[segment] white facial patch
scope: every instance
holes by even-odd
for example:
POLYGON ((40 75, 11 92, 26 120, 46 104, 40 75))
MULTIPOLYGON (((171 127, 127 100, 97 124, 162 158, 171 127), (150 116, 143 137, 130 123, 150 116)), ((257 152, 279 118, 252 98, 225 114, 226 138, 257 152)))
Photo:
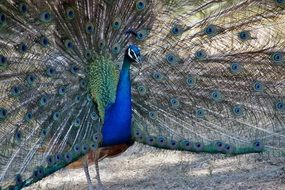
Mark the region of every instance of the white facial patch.
POLYGON ((133 56, 131 54, 131 49, 129 47, 128 52, 128 56, 133 59, 133 56))
POLYGON ((138 63, 139 63, 139 59, 136 54, 133 50, 129 48, 128 51, 128 56, 132 59, 136 61, 138 63))

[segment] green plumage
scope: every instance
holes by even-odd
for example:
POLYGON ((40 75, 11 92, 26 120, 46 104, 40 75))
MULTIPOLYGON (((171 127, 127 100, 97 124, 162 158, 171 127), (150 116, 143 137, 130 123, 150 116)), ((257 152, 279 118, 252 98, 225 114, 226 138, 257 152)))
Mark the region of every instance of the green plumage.
POLYGON ((88 67, 88 86, 93 99, 97 104, 100 117, 102 119, 102 123, 104 120, 105 108, 115 102, 117 85, 119 77, 119 71, 113 61, 109 58, 105 56, 99 56, 93 61, 92 61, 88 67))

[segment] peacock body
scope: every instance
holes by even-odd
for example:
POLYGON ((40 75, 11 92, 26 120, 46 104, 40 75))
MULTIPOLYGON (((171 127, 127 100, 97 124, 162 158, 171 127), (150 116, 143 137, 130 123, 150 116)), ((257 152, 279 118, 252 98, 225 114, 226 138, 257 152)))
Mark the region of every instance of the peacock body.
POLYGON ((284 50, 285 45, 284 18, 285 1, 279 0, 258 1, 254 0, 231 1, 215 0, 80 0, 52 0, 48 1, 26 0, 1 0, 0 5, 0 73, 0 186, 4 189, 20 189, 34 183, 92 152, 97 152, 103 147, 110 147, 122 144, 130 145, 135 141, 160 148, 195 152, 218 153, 231 155, 267 152, 271 155, 284 156, 285 134, 284 126, 285 120, 285 73, 284 50))

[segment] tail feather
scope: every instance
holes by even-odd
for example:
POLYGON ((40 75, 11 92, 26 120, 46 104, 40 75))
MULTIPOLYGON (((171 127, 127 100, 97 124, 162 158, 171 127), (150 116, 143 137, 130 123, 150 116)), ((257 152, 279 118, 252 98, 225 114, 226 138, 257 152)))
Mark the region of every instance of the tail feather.
POLYGON ((141 29, 150 28, 155 15, 153 9, 155 2, 151 0, 143 1, 112 1, 101 0, 97 1, 89 0, 80 1, 68 0, 60 1, 56 0, 48 1, 25 0, 21 1, 10 1, 1 1, 0 6, 0 124, 0 188, 22 188, 43 178, 77 160, 90 150, 97 150, 101 140, 102 115, 100 111, 114 101, 114 90, 119 77, 115 74, 111 77, 105 74, 114 74, 114 67, 109 65, 116 64, 120 70, 124 53, 123 49, 133 38, 124 33, 129 29, 137 31, 141 29), (94 76, 90 73, 91 65, 99 71, 94 76), (95 86, 91 86, 90 77, 94 78, 96 90, 91 91, 95 86), (102 66, 97 65, 99 62, 102 66))
POLYGON ((173 148, 175 143, 175 148, 182 149, 188 148, 182 144, 186 140, 192 143, 191 151, 197 151, 238 154, 243 153, 266 151, 272 151, 284 155, 284 101, 285 97, 284 84, 284 53, 283 26, 284 10, 278 3, 265 1, 232 1, 228 2, 218 1, 207 1, 195 7, 188 2, 184 2, 184 7, 179 10, 163 9, 160 19, 154 26, 145 44, 147 50, 144 63, 134 81, 133 97, 135 125, 134 138, 147 144, 167 148, 173 148), (205 146, 200 149, 196 146, 197 141, 205 146), (217 141, 223 143, 219 146, 215 147, 217 141), (227 151, 229 146, 235 150, 227 151))
POLYGON ((96 151, 102 138, 101 131, 105 108, 114 102, 118 75, 124 54, 123 48, 131 41, 139 45, 143 54, 143 63, 132 67, 133 137, 137 141, 161 148, 176 149, 197 152, 240 154, 267 151, 284 155, 285 91, 284 42, 284 3, 276 0, 265 1, 247 0, 239 1, 235 0, 229 1, 213 0, 209 1, 193 0, 189 1, 177 0, 141 0, 135 1, 115 0, 63 0, 40 1, 34 0, 20 1, 8 0, 0 3, 0 155, 0 186, 4 188, 12 187, 21 188, 37 181, 79 159, 91 149, 96 151), (135 37, 125 33, 130 30, 136 32, 135 37))

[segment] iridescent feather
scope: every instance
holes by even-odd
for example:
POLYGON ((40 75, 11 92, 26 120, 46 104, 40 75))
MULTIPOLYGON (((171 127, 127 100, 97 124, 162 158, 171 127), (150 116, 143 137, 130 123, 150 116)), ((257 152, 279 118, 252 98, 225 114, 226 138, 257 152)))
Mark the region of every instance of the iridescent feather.
POLYGON ((284 156, 285 92, 285 74, 284 49, 285 45, 284 18, 285 1, 279 0, 233 0, 229 1, 217 0, 88 0, 52 0, 48 1, 26 0, 1 0, 0 5, 0 182, 0 189, 22 188, 38 181, 90 153, 100 153, 100 146, 113 145, 119 150, 117 145, 123 143, 123 151, 135 141, 161 148, 197 152, 218 153, 231 155, 268 152, 271 156, 284 156), (134 60, 141 60, 140 64, 135 64, 134 60))

